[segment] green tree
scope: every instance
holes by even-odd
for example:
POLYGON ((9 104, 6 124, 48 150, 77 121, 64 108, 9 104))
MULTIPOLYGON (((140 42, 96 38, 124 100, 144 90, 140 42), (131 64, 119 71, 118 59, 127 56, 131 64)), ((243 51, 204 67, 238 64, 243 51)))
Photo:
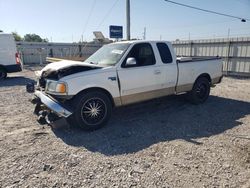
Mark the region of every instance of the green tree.
POLYGON ((16 32, 12 32, 12 34, 14 37, 15 41, 21 41, 22 39, 22 37, 16 32))
POLYGON ((39 35, 35 34, 26 34, 24 37, 24 41, 31 42, 48 42, 48 39, 42 39, 39 35))
POLYGON ((47 38, 43 39, 43 42, 49 42, 49 40, 50 39, 47 38))

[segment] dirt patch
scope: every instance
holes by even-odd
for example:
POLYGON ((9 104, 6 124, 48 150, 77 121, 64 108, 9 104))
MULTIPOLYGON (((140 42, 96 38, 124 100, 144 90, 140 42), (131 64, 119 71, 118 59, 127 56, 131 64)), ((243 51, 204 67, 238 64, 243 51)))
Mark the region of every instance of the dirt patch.
POLYGON ((28 101, 32 95, 25 92, 25 84, 34 80, 33 70, 40 69, 36 67, 28 67, 25 71, 12 75, 6 80, 0 83, 0 183, 0 187, 250 187, 250 79, 244 79, 224 78, 222 83, 212 89, 211 95, 206 103, 197 106, 189 104, 183 96, 172 96, 126 107, 115 109, 112 117, 108 125, 100 130, 92 132, 84 132, 78 129, 70 129, 64 121, 59 122, 53 127, 42 127, 36 122, 36 118, 33 114, 34 106, 28 101))

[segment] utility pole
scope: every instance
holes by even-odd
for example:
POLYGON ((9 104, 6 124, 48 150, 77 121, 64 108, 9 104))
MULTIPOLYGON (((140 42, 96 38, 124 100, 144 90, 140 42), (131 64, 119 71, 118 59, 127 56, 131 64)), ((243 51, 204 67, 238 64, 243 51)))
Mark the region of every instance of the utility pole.
POLYGON ((231 45, 230 38, 230 28, 228 28, 228 47, 227 51, 226 64, 226 69, 225 67, 226 71, 226 75, 228 75, 229 60, 230 52, 231 45))
POLYGON ((130 0, 126 0, 126 15, 127 29, 127 40, 130 40, 131 37, 130 32, 130 0))
POLYGON ((228 28, 228 41, 230 37, 230 28, 228 28))
POLYGON ((146 40, 146 27, 144 27, 143 38, 143 40, 146 40))

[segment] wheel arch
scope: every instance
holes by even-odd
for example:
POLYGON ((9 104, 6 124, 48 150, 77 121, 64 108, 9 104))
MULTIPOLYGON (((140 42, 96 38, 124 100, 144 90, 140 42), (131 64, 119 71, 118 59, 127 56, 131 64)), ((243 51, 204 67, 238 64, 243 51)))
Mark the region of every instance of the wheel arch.
POLYGON ((107 95, 111 102, 113 107, 115 106, 115 103, 113 97, 109 91, 103 88, 99 87, 92 87, 84 89, 76 94, 73 98, 73 99, 77 96, 81 95, 85 93, 97 91, 104 93, 106 95, 107 95))
POLYGON ((210 75, 207 73, 203 73, 199 75, 196 79, 194 83, 198 81, 197 80, 201 78, 205 78, 208 79, 210 86, 212 81, 212 80, 210 75))

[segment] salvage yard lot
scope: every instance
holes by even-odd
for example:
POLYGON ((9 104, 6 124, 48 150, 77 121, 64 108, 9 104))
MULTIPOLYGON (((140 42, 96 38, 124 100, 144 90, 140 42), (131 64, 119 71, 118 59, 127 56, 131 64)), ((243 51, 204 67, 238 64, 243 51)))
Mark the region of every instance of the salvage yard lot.
POLYGON ((0 83, 0 187, 134 187, 250 187, 250 79, 224 78, 221 84, 211 90, 211 95, 206 103, 196 106, 187 102, 184 96, 173 96, 116 109, 108 125, 102 129, 92 132, 84 132, 76 128, 70 128, 63 120, 52 127, 46 126, 42 127, 36 122, 36 118, 33 114, 34 106, 28 101, 32 95, 25 92, 25 84, 33 80, 34 76, 33 70, 40 67, 27 67, 23 72, 10 75, 6 80, 0 83))

